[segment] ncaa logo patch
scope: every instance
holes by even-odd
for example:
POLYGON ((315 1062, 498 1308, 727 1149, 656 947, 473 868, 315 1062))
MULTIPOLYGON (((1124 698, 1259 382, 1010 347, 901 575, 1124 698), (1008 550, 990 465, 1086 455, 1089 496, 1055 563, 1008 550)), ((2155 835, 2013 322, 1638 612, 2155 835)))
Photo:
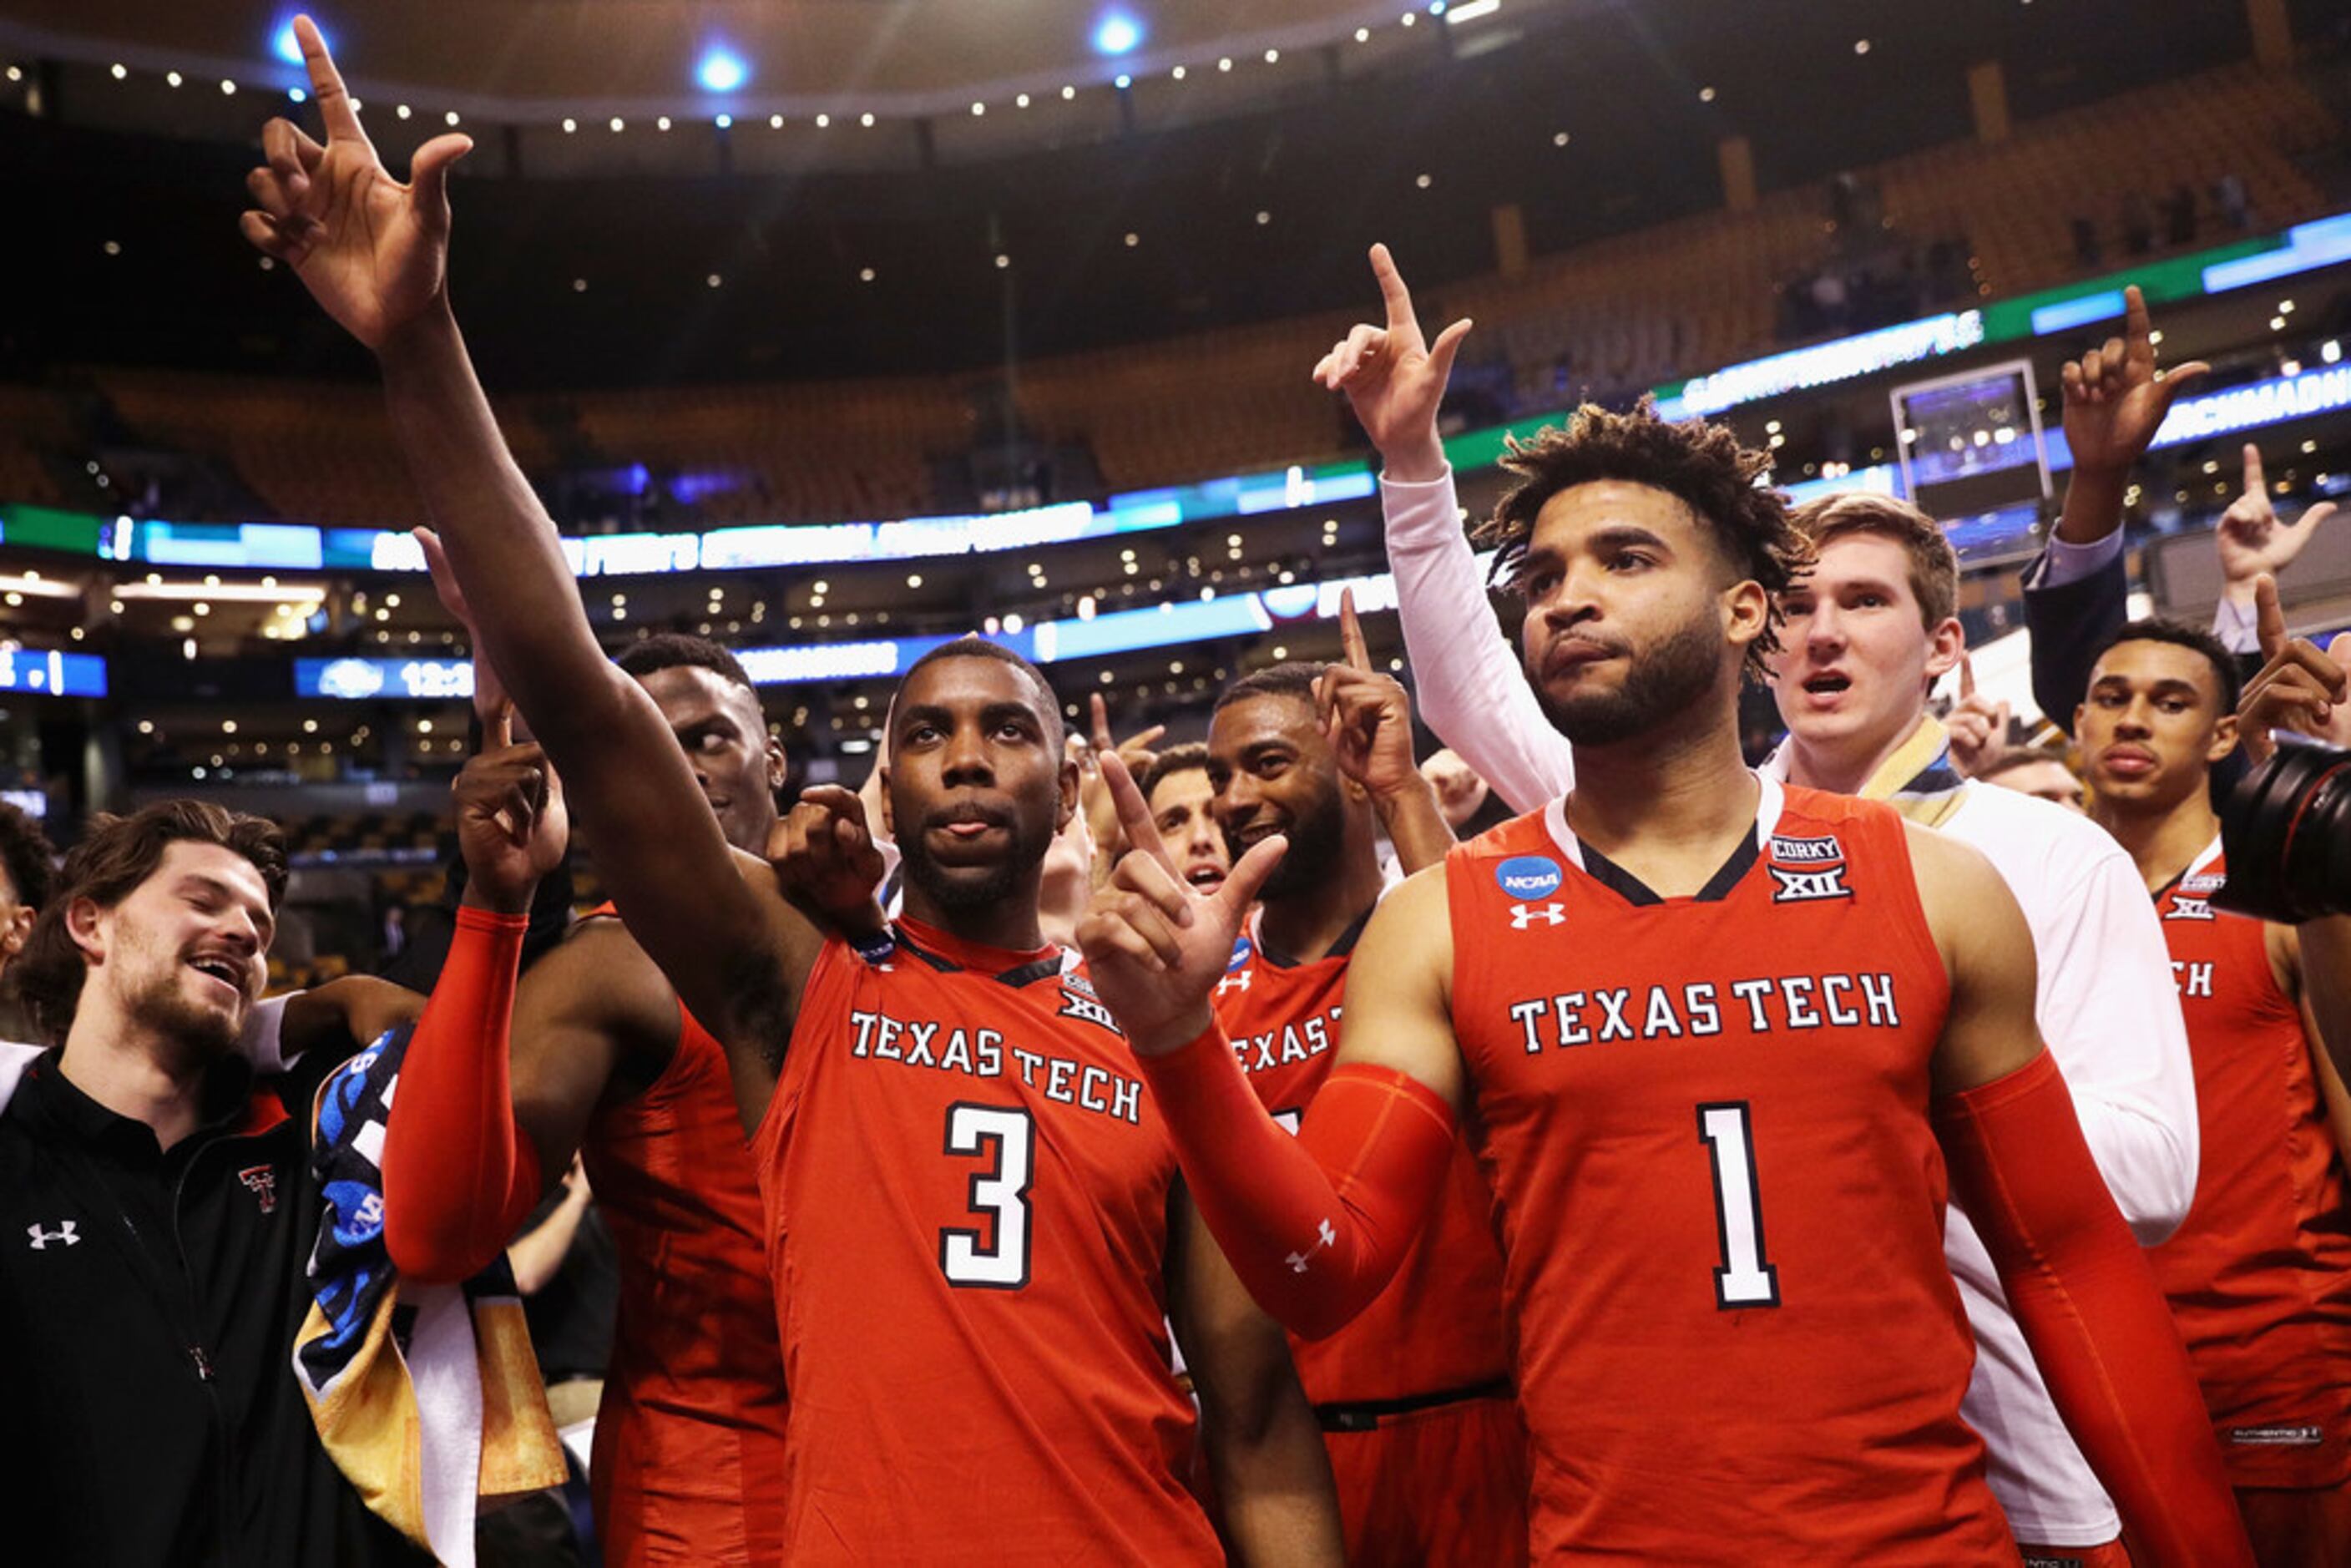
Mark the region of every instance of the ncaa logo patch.
POLYGON ((1238 968, 1248 961, 1253 951, 1250 940, 1244 936, 1235 941, 1228 965, 1228 971, 1238 968))
POLYGON ((1503 861, 1496 869, 1496 881, 1501 891, 1515 901, 1525 902, 1545 899, 1559 890, 1563 882, 1563 873, 1558 862, 1549 858, 1538 856, 1517 856, 1503 861))

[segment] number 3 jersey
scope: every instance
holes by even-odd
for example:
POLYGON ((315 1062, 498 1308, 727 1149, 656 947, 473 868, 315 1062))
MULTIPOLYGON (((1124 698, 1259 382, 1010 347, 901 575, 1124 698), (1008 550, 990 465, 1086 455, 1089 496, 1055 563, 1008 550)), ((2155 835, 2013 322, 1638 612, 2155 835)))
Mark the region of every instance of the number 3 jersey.
POLYGON ((978 947, 902 920, 894 950, 875 961, 831 941, 811 968, 774 1098, 753 1142, 791 1404, 784 1478, 789 1555, 793 1563, 1221 1562, 1214 1530, 1179 1479, 1190 1453, 1195 1415, 1170 1372, 1164 1269, 1176 1164, 1162 1124, 1109 1015, 1057 947, 1027 954, 978 947))
POLYGON ((1886 806, 1763 781, 1757 831, 1695 897, 1662 899, 1575 840, 1559 800, 1453 852, 1446 863, 1455 966, 1450 1006, 1501 1218, 1507 1300, 1519 1343, 1519 1391, 1533 1441, 1533 1556, 1685 1563, 2014 1563, 2018 1558, 1986 1483, 1981 1442, 1959 1416, 1973 1347, 1943 1249, 1946 1170, 1928 1120, 1929 1067, 1948 1011, 1949 977, 1919 902, 1901 821, 1886 806))

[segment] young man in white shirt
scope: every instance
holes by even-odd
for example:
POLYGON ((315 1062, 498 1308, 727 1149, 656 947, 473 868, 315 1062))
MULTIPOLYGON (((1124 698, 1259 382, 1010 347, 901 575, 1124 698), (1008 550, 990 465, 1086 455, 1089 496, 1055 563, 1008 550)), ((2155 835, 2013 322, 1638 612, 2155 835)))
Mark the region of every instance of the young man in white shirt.
MULTIPOLYGON (((2193 1077, 2163 938, 2129 858, 2087 821, 2031 798, 1967 783, 1949 768, 1945 733, 1925 706, 1930 685, 1962 656, 1955 556, 1930 518, 1885 497, 1843 496, 1804 509, 1797 519, 1819 549, 1818 564, 1790 595, 1774 689, 1791 734, 1764 771, 1800 785, 1884 800, 1984 852, 2024 909, 2039 959, 2038 1022, 2065 1076, 2091 1148, 2117 1204, 2144 1245, 2161 1241, 2183 1218, 2194 1190, 2198 1152, 2193 1077)), ((1345 393, 1383 458, 1382 496, 1405 637, 1423 714, 1436 733, 1515 807, 1530 810, 1567 791, 1574 779, 1571 747, 1545 718, 1518 657, 1494 620, 1461 518, 1435 418, 1466 320, 1425 341, 1405 286, 1383 246, 1372 256, 1387 307, 1386 327, 1358 326, 1315 367, 1318 382, 1345 393)), ((2052 1405, 1973 1227, 1954 1209, 1946 1247, 1978 1340, 1979 1358, 1964 1413, 1987 1439, 1993 1489, 2024 1552, 2121 1564, 2118 1518, 2052 1405)), ((2068 420, 2114 417, 2105 402, 2092 405, 2068 379, 2068 420)))

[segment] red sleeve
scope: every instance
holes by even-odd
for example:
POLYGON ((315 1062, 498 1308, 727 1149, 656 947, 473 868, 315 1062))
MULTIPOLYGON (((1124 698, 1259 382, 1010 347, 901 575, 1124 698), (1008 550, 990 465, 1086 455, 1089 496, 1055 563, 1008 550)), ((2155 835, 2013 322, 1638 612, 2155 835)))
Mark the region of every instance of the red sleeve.
POLYGON ((1355 1063, 1340 1064, 1315 1095, 1295 1139, 1271 1119, 1249 1086, 1220 1024, 1173 1053, 1137 1060, 1168 1124, 1188 1188, 1208 1228, 1259 1306, 1301 1336, 1318 1338, 1336 1331, 1369 1304, 1389 1281, 1433 1207, 1453 1150, 1452 1112, 1434 1092, 1402 1071, 1355 1063))
POLYGON ((509 1051, 513 1004, 528 918, 460 906, 449 955, 406 1051, 388 1121, 382 1160, 386 1245, 399 1272, 420 1281, 462 1281, 488 1266, 510 1241, 539 1197, 543 1181, 537 1152, 515 1121, 510 1087, 509 1051))
POLYGON ((2022 1069, 1937 1103, 1935 1123, 1949 1164, 1953 1190, 1994 1258, 2011 1306, 2063 1418, 2119 1510, 2135 1562, 2155 1568, 2250 1568, 2253 1561, 2199 1388, 2169 1312, 2146 1259, 2116 1207, 2082 1135, 2069 1093, 2054 1061, 2046 1051, 2022 1069))

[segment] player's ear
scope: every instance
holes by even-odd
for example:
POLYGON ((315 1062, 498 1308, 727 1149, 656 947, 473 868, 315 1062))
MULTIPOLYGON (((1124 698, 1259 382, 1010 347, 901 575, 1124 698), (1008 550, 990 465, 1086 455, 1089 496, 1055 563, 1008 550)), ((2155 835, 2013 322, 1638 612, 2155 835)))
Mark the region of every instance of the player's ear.
POLYGON ((2215 724, 2211 743, 2207 747, 2206 758, 2209 764, 2217 764, 2228 757, 2237 747, 2240 737, 2240 721, 2234 713, 2221 716, 2215 724))
POLYGON ((875 769, 879 784, 879 798, 882 831, 894 842, 896 838, 891 786, 891 768, 886 761, 875 769))
POLYGON ((91 898, 80 897, 71 901, 66 911, 65 921, 68 936, 88 962, 94 965, 103 962, 108 944, 107 912, 91 898))
POLYGON ((1772 610, 1771 598, 1763 587, 1750 578, 1735 582, 1723 591, 1719 602, 1723 628, 1727 640, 1742 652, 1763 635, 1769 625, 1772 610))
POLYGON ((1928 651, 1924 671, 1930 685, 1959 664, 1967 653, 1965 631, 1962 622, 1954 614, 1928 631, 1928 651))
POLYGON ((771 735, 767 741, 766 751, 767 773, 768 787, 771 793, 781 791, 789 776, 788 758, 779 739, 771 735))
POLYGON ((1058 775, 1059 801, 1056 818, 1056 832, 1065 829, 1079 810, 1081 800, 1082 775, 1079 763, 1069 748, 1065 747, 1058 775))

